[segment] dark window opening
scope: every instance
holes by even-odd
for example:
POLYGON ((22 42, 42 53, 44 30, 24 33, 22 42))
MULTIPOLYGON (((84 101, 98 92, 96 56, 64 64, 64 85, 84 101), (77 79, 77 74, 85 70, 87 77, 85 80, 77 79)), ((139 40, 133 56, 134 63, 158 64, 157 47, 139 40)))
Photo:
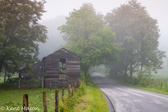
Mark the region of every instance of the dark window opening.
POLYGON ((66 68, 66 59, 64 58, 60 58, 59 65, 59 69, 61 70, 65 70, 66 68))

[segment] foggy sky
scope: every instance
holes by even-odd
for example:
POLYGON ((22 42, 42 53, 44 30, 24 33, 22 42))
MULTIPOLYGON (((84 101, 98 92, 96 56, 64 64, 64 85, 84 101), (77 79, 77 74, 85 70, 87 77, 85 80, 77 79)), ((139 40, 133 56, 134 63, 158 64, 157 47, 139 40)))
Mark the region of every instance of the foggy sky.
MULTIPOLYGON (((110 12, 115 8, 119 7, 120 5, 128 2, 128 0, 46 0, 45 9, 47 12, 43 14, 42 20, 46 20, 49 19, 54 18, 59 15, 63 15, 68 16, 71 11, 72 13, 73 9, 79 9, 82 5, 84 3, 92 3, 94 8, 95 8, 96 12, 100 12, 104 15, 105 15, 109 12, 110 12)), ((166 28, 168 25, 168 0, 137 0, 142 6, 146 7, 146 9, 152 18, 156 19, 158 20, 158 24, 160 31, 161 38, 158 40, 162 43, 160 46, 163 51, 166 43, 167 45, 168 41, 168 37, 167 38, 168 32, 168 28, 166 28), (166 42, 167 40, 167 43, 164 42, 166 42)))

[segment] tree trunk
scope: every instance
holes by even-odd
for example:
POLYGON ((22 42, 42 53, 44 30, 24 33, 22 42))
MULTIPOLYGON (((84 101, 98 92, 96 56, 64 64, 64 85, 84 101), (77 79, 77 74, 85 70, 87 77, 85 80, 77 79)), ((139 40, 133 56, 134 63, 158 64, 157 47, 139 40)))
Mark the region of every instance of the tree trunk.
POLYGON ((126 83, 127 81, 127 66, 124 71, 124 79, 126 83))
POLYGON ((143 65, 141 63, 141 72, 143 69, 143 65))
POLYGON ((133 69, 132 64, 131 62, 130 69, 130 80, 132 83, 132 79, 133 69))
POLYGON ((84 72, 85 80, 86 85, 87 83, 87 75, 88 71, 86 69, 84 72))
POLYGON ((2 72, 3 62, 4 64, 3 60, 0 60, 0 73, 2 72))
POLYGON ((4 80, 4 84, 6 82, 6 78, 7 72, 5 68, 5 71, 4 80))
POLYGON ((115 70, 115 75, 113 76, 117 77, 118 75, 118 71, 116 67, 115 70))
POLYGON ((85 79, 85 83, 87 83, 87 82, 86 79, 87 81, 87 76, 89 68, 88 67, 84 67, 83 70, 85 79))

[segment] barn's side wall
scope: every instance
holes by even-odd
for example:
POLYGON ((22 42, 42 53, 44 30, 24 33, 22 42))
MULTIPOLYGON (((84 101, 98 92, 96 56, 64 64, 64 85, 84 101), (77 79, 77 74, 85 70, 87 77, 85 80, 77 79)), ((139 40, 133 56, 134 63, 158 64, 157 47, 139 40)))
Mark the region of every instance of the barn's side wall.
POLYGON ((76 81, 80 79, 80 59, 79 57, 64 49, 60 49, 60 50, 46 57, 44 61, 45 66, 44 68, 45 74, 44 79, 45 77, 44 83, 45 87, 51 87, 49 86, 55 87, 66 86, 70 83, 76 82, 76 81), (64 70, 64 74, 62 74, 59 68, 59 64, 60 58, 65 58, 66 60, 66 70, 64 70), (60 77, 64 77, 68 80, 64 80, 64 81, 59 79, 60 77))

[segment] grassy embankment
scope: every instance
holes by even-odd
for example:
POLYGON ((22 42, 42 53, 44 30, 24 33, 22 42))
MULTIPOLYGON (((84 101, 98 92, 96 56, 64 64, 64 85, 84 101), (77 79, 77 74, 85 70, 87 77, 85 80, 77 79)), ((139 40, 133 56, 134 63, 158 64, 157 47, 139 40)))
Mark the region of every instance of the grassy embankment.
MULTIPOLYGON (((2 88, 0 90, 0 107, 4 106, 6 110, 8 105, 8 107, 22 107, 23 98, 23 94, 28 94, 29 100, 29 107, 34 107, 40 110, 36 110, 36 109, 29 112, 43 112, 43 102, 42 95, 43 91, 46 91, 47 95, 47 100, 48 110, 49 112, 53 112, 55 107, 55 89, 52 89, 50 92, 50 89, 43 89, 39 88, 29 89, 22 89, 2 88)), ((92 111, 99 112, 108 112, 108 109, 106 101, 102 93, 99 89, 99 88, 94 85, 91 80, 91 78, 88 79, 87 84, 85 87, 85 94, 79 97, 78 98, 78 99, 73 106, 74 107, 70 110, 68 111, 75 112, 88 112, 92 111)), ((60 101, 61 99, 61 89, 59 89, 60 93, 59 91, 60 101)), ((5 111, 0 110, 0 111, 4 112, 8 112, 7 110, 5 111)), ((23 111, 21 110, 17 111, 16 112, 18 112, 23 111)), ((68 91, 66 90, 65 90, 66 92, 68 91)), ((14 112, 16 111, 12 111, 14 112)))
MULTIPOLYGON (((160 70, 157 74, 151 73, 151 75, 150 75, 147 73, 137 76, 139 75, 135 74, 134 73, 134 77, 133 77, 131 82, 128 76, 127 82, 127 84, 123 78, 123 75, 122 77, 114 78, 113 76, 113 80, 114 79, 120 83, 121 83, 128 86, 136 88, 145 90, 159 93, 168 95, 168 77, 167 73, 168 73, 166 69, 166 71, 164 70, 160 70)), ((93 68, 94 72, 97 72, 105 75, 111 77, 109 74, 109 70, 104 67, 106 66, 102 65, 100 66, 96 67, 98 68, 93 68)))
POLYGON ((138 83, 135 85, 136 84, 132 84, 124 83, 127 85, 131 87, 137 88, 140 89, 149 91, 163 94, 168 95, 168 76, 164 75, 152 75, 152 78, 148 80, 144 80, 144 81, 146 84, 146 85, 142 83, 138 83))
POLYGON ((86 91, 85 95, 80 98, 81 102, 80 100, 80 103, 75 106, 73 112, 109 112, 107 105, 107 103, 105 99, 101 90, 94 84, 93 83, 91 78, 89 77, 87 80, 86 91))
MULTIPOLYGON (((134 77, 132 83, 127 83, 131 81, 125 82, 124 80, 113 78, 114 79, 118 82, 125 85, 139 89, 145 90, 149 91, 163 94, 168 95, 168 76, 164 75, 153 75, 148 79, 144 79, 140 80, 139 81, 137 77, 134 77)), ((109 73, 108 76, 110 77, 109 73)))

